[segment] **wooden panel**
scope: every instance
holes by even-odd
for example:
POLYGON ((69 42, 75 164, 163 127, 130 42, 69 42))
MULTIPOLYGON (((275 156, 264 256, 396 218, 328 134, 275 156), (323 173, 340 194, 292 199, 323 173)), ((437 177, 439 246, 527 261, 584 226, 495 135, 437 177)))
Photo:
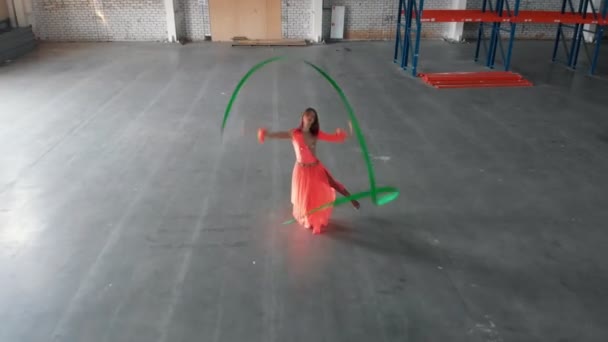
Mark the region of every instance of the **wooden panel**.
POLYGON ((277 39, 275 40, 271 39, 269 40, 238 40, 232 43, 232 46, 307 46, 306 40, 290 39, 277 39))
POLYGON ((212 39, 215 41, 230 41, 235 37, 245 37, 248 39, 279 39, 282 37, 281 26, 281 0, 209 0, 210 19, 212 39))
POLYGON ((0 0, 0 20, 4 20, 9 18, 9 15, 8 8, 6 0, 0 0))
POLYGON ((266 0, 237 0, 236 12, 231 14, 236 16, 237 20, 234 35, 246 37, 249 39, 264 39, 266 32, 266 16, 267 12, 266 5, 266 0))
POLYGON ((267 20, 267 37, 264 39, 279 39, 283 38, 282 34, 281 11, 281 0, 266 0, 267 4, 268 11, 267 20))
POLYGON ((212 39, 216 41, 221 41, 230 40, 233 35, 233 28, 236 24, 236 18, 233 14, 235 11, 237 0, 209 0, 208 7, 209 5, 210 24, 212 39))

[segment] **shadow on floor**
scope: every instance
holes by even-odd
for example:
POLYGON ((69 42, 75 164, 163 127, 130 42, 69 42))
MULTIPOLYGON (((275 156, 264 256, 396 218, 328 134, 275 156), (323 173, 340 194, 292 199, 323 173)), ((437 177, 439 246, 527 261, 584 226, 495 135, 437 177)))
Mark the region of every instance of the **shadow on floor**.
POLYGON ((438 256, 432 245, 422 237, 420 233, 423 228, 410 225, 401 225, 394 223, 398 221, 377 217, 369 217, 354 223, 339 221, 332 221, 324 234, 333 239, 352 244, 357 247, 369 252, 385 256, 399 257, 409 260, 415 260, 416 262, 433 264, 437 262, 438 256))
POLYGON ((608 143, 608 133, 604 133, 599 135, 598 134, 598 139, 603 142, 606 143, 608 143))

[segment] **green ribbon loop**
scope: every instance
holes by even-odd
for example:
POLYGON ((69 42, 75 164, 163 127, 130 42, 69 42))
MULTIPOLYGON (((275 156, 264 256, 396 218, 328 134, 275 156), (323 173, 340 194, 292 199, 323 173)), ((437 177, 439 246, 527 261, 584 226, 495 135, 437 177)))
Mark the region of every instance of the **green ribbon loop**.
MULTIPOLYGON (((332 206, 338 206, 354 200, 371 197, 371 202, 378 206, 384 205, 397 199, 399 195, 399 189, 392 187, 383 187, 377 188, 372 164, 366 143, 355 115, 353 109, 342 90, 334 80, 321 68, 310 62, 303 61, 317 71, 336 91, 340 97, 345 107, 348 114, 361 149, 364 160, 366 164, 370 186, 370 190, 353 194, 351 196, 339 198, 332 202, 323 205, 308 212, 306 216, 332 206)), ((237 85, 229 101, 223 117, 221 128, 223 134, 228 118, 238 94, 248 79, 257 71, 268 64, 284 59, 286 57, 273 57, 257 64, 249 70, 237 85)), ((296 222, 296 218, 283 222, 283 224, 290 224, 296 222)))

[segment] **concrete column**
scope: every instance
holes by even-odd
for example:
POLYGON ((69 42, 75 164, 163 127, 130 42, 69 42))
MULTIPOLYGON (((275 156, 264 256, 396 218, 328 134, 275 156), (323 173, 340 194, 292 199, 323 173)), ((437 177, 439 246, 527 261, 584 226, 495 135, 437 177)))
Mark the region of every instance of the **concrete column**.
POLYGON ((312 14, 311 22, 312 24, 311 37, 314 42, 320 42, 322 39, 322 28, 323 6, 323 0, 311 0, 312 4, 312 10, 311 14, 312 14))
POLYGON ((167 26, 167 38, 169 42, 177 42, 177 32, 175 16, 175 9, 174 0, 164 0, 166 16, 167 26))
POLYGON ((32 5, 31 0, 7 0, 7 4, 9 15, 10 20, 13 27, 27 27, 31 25, 32 9, 32 5))
MULTIPOLYGON (((463 37, 463 31, 464 23, 449 23, 446 34, 446 39, 453 41, 462 41, 463 37)), ((467 0, 452 0, 451 9, 466 9, 467 0)))

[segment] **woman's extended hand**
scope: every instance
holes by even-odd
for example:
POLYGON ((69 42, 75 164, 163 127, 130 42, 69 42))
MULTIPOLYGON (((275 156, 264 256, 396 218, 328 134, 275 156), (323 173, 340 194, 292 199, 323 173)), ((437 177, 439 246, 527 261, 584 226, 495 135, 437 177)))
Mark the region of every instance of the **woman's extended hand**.
POLYGON ((258 131, 257 137, 260 144, 263 144, 265 140, 266 132, 267 132, 266 128, 259 128, 258 131))

